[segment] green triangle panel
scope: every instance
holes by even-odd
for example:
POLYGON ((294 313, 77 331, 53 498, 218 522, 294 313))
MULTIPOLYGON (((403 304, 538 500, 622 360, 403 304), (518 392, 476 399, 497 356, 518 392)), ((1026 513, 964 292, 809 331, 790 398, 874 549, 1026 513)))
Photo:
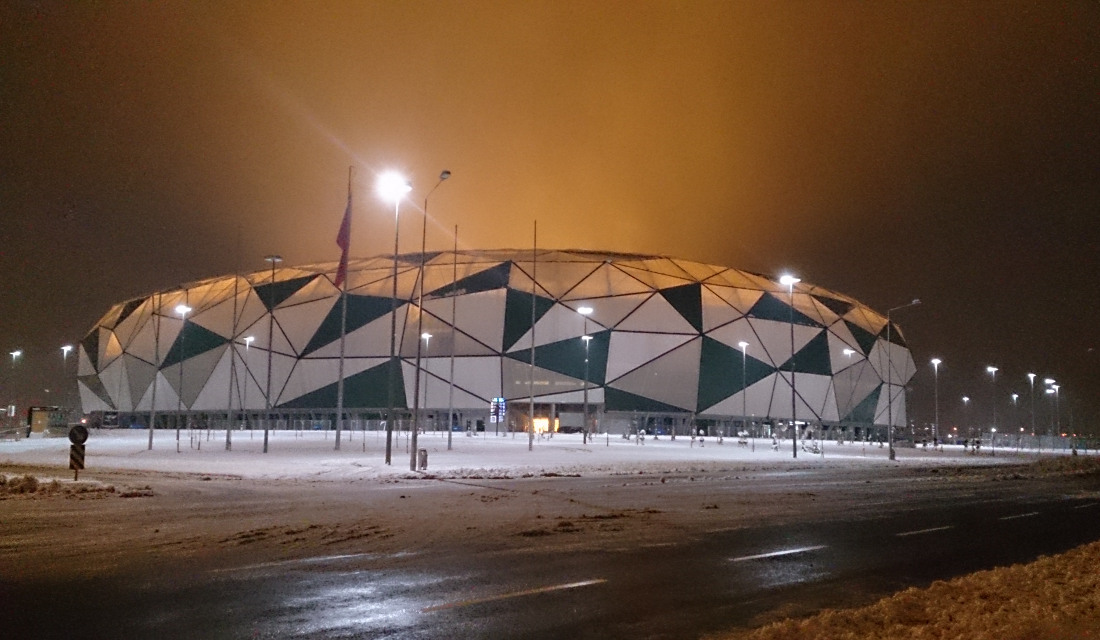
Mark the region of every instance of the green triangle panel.
POLYGON ((852 303, 816 294, 813 294, 812 297, 839 316, 843 316, 849 312, 854 306, 852 303))
POLYGON ((187 322, 182 330, 177 336, 172 346, 161 365, 161 369, 165 369, 182 361, 228 343, 228 339, 194 322, 187 322))
POLYGON ((869 424, 873 424, 875 411, 877 407, 880 394, 883 386, 879 385, 869 396, 855 406, 847 416, 842 417, 842 422, 847 422, 869 424))
POLYGON ((742 367, 742 352, 707 336, 703 336, 700 364, 698 407, 709 407, 733 395, 773 373, 774 369, 769 365, 750 356, 746 358, 742 367), (744 368, 744 379, 741 378, 744 368))
POLYGON ((699 331, 703 332, 703 320, 701 294, 701 284, 693 283, 659 290, 659 292, 680 315, 699 331))
POLYGON ((785 322, 792 322, 801 325, 818 327, 822 326, 820 322, 814 320, 795 309, 792 317, 792 308, 788 303, 769 293, 765 293, 749 311, 748 316, 763 319, 785 322))
MULTIPOLYGON (((345 378, 344 385, 344 409, 363 408, 379 408, 386 407, 389 401, 388 386, 391 379, 396 382, 394 397, 397 408, 404 408, 405 389, 402 376, 396 373, 399 363, 398 358, 345 378), (392 378, 390 374, 391 369, 395 372, 392 378)), ((335 407, 337 403, 338 382, 333 383, 278 405, 281 408, 302 408, 335 407)))
POLYGON ((504 326, 503 347, 505 351, 509 350, 521 337, 531 330, 533 324, 545 314, 554 304, 553 300, 537 296, 535 302, 535 316, 532 320, 532 294, 507 288, 504 326))
POLYGON ((604 389, 605 408, 608 411, 637 411, 685 414, 684 409, 670 405, 654 400, 609 387, 604 389))
POLYGON ((301 277, 257 286, 253 289, 269 312, 296 293, 319 275, 309 275, 301 277))
POLYGON ((115 408, 114 402, 111 399, 109 394, 100 379, 98 374, 92 374, 94 375, 82 376, 77 379, 82 383, 93 393, 109 407, 115 408))
MULTIPOLYGON (((346 333, 350 333, 381 317, 390 314, 393 302, 392 297, 366 296, 347 294, 347 312, 346 333)), ((305 356, 323 347, 336 341, 340 338, 340 329, 343 303, 338 301, 330 310, 305 348, 301 355, 305 356)))
MULTIPOLYGON (((585 349, 584 342, 579 336, 535 347, 535 363, 537 367, 559 373, 581 380, 585 379, 585 349)), ((588 382, 592 384, 604 385, 611 334, 610 330, 591 334, 592 338, 589 342, 588 382)), ((507 354, 509 358, 528 364, 530 363, 530 350, 525 349, 507 354)))
POLYGON ((878 337, 884 340, 887 340, 887 326, 891 327, 890 329, 889 342, 907 348, 907 345, 896 324, 891 322, 882 329, 878 337))
POLYGON ((861 348, 863 355, 869 355, 877 339, 875 335, 867 331, 858 325, 845 319, 845 325, 847 326, 861 348))
POLYGON ((99 331, 97 327, 91 331, 80 343, 88 357, 93 369, 98 371, 99 339, 99 331))
POLYGON ((139 307, 145 302, 145 298, 139 298, 139 299, 128 301, 122 309, 119 316, 114 325, 116 327, 126 319, 139 307))
POLYGON ((817 374, 821 375, 832 376, 830 356, 827 333, 823 331, 808 342, 794 356, 779 368, 783 371, 790 371, 793 359, 795 373, 817 374))
POLYGON ((467 294, 498 289, 507 287, 511 266, 507 261, 493 267, 461 279, 451 284, 432 291, 425 295, 436 297, 459 294, 467 294))

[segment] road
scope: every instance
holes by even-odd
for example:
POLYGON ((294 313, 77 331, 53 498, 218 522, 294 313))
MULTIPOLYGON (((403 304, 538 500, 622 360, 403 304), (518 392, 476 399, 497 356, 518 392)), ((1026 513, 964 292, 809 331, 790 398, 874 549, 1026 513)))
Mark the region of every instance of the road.
POLYGON ((484 510, 435 524, 428 513, 385 545, 308 546, 289 558, 262 550, 247 555, 214 553, 184 564, 130 557, 117 571, 64 581, 0 579, 7 626, 33 638, 686 638, 832 607, 861 605, 901 589, 986 568, 1030 560, 1100 538, 1100 483, 1095 479, 1020 479, 998 469, 951 478, 938 471, 808 469, 711 475, 686 472, 619 477, 430 481, 380 488, 411 506, 477 495, 484 510), (519 529, 493 523, 493 496, 542 501, 519 529))

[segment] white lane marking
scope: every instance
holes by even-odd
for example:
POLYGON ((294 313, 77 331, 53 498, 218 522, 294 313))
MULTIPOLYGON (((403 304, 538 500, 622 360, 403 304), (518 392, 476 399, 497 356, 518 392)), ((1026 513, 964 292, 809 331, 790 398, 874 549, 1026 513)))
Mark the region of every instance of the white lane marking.
POLYGON ((783 556, 818 550, 828 547, 826 545, 819 545, 815 546, 803 547, 798 548, 778 551, 767 553, 741 557, 731 559, 730 562, 739 562, 751 560, 783 556))
POLYGON ((899 533, 895 534, 896 537, 903 537, 928 533, 952 529, 954 527, 950 525, 944 526, 911 531, 899 533))
POLYGON ((400 552, 386 556, 372 553, 362 553, 312 557, 271 562, 235 567, 212 569, 209 573, 216 573, 246 571, 284 566, 314 564, 361 558, 399 557, 414 554, 407 552, 400 552))
POLYGON ((1075 509, 1079 509, 1092 507, 1096 505, 1098 503, 1090 503, 1086 504, 1080 505, 1073 507, 1075 509))
POLYGON ((1036 510, 1035 512, 1031 512, 1009 516, 999 518, 1000 521, 1009 520, 1013 519, 1036 516, 1040 514, 1036 510))
POLYGON ((426 607, 420 611, 425 613, 485 603, 513 598, 540 594, 555 591, 573 589, 607 582, 607 579, 592 579, 577 582, 555 585, 516 592, 447 603, 426 607))

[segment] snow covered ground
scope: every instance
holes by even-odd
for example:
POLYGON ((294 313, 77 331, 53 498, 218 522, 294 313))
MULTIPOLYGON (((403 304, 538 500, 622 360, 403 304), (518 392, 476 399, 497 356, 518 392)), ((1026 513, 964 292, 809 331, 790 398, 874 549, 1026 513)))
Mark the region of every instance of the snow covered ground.
MULTIPOLYGON (((770 439, 757 439, 741 445, 736 438, 727 438, 720 444, 715 438, 697 439, 648 436, 642 443, 615 435, 597 435, 586 444, 578 433, 536 438, 530 451, 527 434, 452 434, 452 449, 448 451, 446 432, 420 434, 417 447, 428 451, 428 474, 449 477, 534 474, 627 473, 671 464, 730 463, 781 465, 850 465, 889 464, 886 446, 826 442, 823 454, 800 450, 794 459, 789 439, 774 448, 770 439)), ((269 431, 268 454, 263 454, 263 431, 233 431, 231 451, 225 450, 226 431, 181 431, 177 449, 176 431, 156 430, 151 451, 146 430, 94 430, 86 443, 86 473, 101 469, 122 469, 185 473, 224 474, 260 479, 308 477, 315 479, 366 479, 410 473, 409 432, 394 433, 390 466, 384 463, 385 431, 361 432, 343 432, 340 451, 335 450, 335 432, 305 431, 269 431)), ((958 446, 945 446, 943 450, 896 448, 897 465, 984 465, 1028 461, 1037 455, 1035 451, 998 450, 994 456, 987 450, 973 456, 958 446)), ((0 442, 0 464, 68 468, 69 444, 67 438, 35 438, 0 442)))

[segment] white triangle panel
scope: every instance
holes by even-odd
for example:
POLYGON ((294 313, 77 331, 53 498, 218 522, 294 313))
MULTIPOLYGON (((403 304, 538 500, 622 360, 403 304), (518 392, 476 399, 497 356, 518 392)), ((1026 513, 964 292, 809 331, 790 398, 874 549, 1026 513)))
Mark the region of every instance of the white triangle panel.
POLYGON ((636 333, 620 331, 615 331, 611 334, 605 379, 611 381, 691 340, 693 336, 678 334, 648 333, 636 333))

